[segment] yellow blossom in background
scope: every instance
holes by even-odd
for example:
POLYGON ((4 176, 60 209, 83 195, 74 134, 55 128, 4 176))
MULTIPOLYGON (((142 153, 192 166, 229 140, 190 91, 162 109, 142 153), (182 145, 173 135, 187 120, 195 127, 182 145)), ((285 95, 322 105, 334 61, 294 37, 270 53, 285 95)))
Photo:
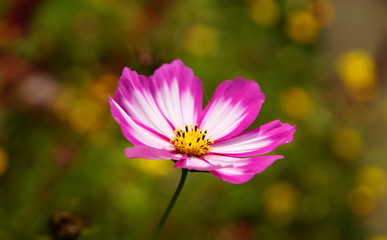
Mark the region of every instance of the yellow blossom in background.
POLYGON ((107 75, 106 78, 103 78, 99 81, 95 81, 86 86, 89 91, 85 94, 72 88, 63 88, 57 95, 53 104, 53 109, 57 116, 60 120, 68 123, 73 130, 79 134, 96 133, 92 131, 101 125, 105 109, 107 105, 100 103, 107 100, 109 92, 112 93, 106 81, 109 81, 111 75, 107 75))
POLYGON ((94 81, 91 81, 85 88, 89 90, 91 97, 101 102, 106 102, 107 96, 109 93, 112 97, 113 96, 116 86, 118 77, 112 74, 106 74, 104 75, 103 75, 98 79, 94 81))
POLYGON ((131 36, 136 29, 139 26, 141 26, 141 22, 139 22, 143 20, 143 15, 144 13, 142 7, 140 3, 135 1, 127 1, 123 2, 123 1, 119 4, 117 4, 115 9, 115 13, 120 20, 120 26, 118 26, 122 29, 123 37, 127 37, 131 36))
POLYGON ((142 159, 138 159, 139 161, 134 165, 146 173, 151 173, 155 175, 164 175, 170 172, 173 168, 171 168, 172 162, 163 160, 152 160, 142 159))
POLYGON ((287 14, 291 12, 293 12, 297 10, 304 9, 310 4, 310 0, 284 0, 283 3, 283 8, 285 13, 287 14))
POLYGON ((347 91, 351 96, 357 100, 361 101, 372 100, 376 96, 377 90, 377 85, 376 68, 374 60, 372 56, 367 52, 363 50, 353 50, 343 54, 338 58, 337 65, 337 72, 340 79, 343 83, 347 91))
POLYGON ((67 117, 73 106, 76 105, 77 99, 76 93, 75 89, 71 88, 62 88, 57 94, 53 102, 53 110, 57 116, 59 118, 63 121, 67 120, 67 117))
POLYGON ((306 117, 310 114, 313 109, 313 104, 311 100, 309 95, 305 92, 305 90, 299 87, 291 87, 287 89, 281 94, 280 102, 282 110, 288 115, 293 118, 298 119, 302 119, 306 117))
POLYGON ((305 44, 314 42, 319 37, 320 29, 320 25, 318 21, 312 12, 307 10, 301 10, 290 13, 287 19, 286 28, 286 32, 289 38, 298 43, 305 44))
POLYGON ((378 236, 373 236, 367 239, 368 240, 387 240, 387 236, 381 235, 376 235, 378 236))
POLYGON ((347 128, 342 128, 342 129, 335 131, 333 135, 332 144, 332 148, 335 154, 340 157, 346 160, 351 160, 359 156, 363 151, 364 145, 363 140, 359 132, 353 129, 347 128))
POLYGON ((333 4, 330 0, 316 0, 312 2, 310 6, 313 13, 319 23, 322 27, 326 27, 330 26, 335 16, 335 8, 333 4))
POLYGON ((358 176, 358 182, 363 184, 370 188, 370 189, 376 193, 381 196, 385 196, 387 189, 387 175, 386 170, 383 169, 375 166, 365 166, 360 169, 358 176))
POLYGON ((381 111, 382 117, 383 119, 385 124, 387 125, 387 99, 384 99, 381 104, 380 107, 381 105, 380 113, 381 111))
POLYGON ((121 184, 116 184, 112 189, 113 194, 115 199, 115 202, 120 210, 124 212, 138 212, 142 211, 148 207, 150 199, 148 195, 146 194, 146 190, 139 185, 135 184, 131 181, 123 181, 119 183, 121 184))
POLYGON ((253 0, 249 9, 249 12, 250 16, 254 22, 261 26, 268 27, 275 25, 278 22, 280 14, 279 6, 277 2, 273 0, 253 0))
POLYGON ((0 147, 0 176, 1 176, 6 172, 8 165, 8 156, 4 149, 0 147))
POLYGON ((278 183, 267 190, 264 195, 264 205, 269 217, 275 221, 280 224, 285 224, 290 221, 293 217, 295 211, 297 200, 297 195, 295 189, 290 183, 282 182, 278 183))
POLYGON ((187 29, 184 35, 183 42, 183 46, 191 53, 196 56, 203 56, 211 54, 214 52, 217 46, 217 36, 214 30, 205 25, 197 24, 192 26, 187 29))
POLYGON ((347 196, 347 204, 350 210, 355 214, 361 216, 365 216, 369 214, 374 210, 376 206, 377 200, 375 193, 368 187, 362 184, 358 186, 349 192, 347 196))
POLYGON ((69 113, 68 118, 70 125, 77 133, 82 134, 90 132, 96 128, 100 123, 100 117, 102 116, 103 110, 100 104, 93 101, 90 101, 83 99, 78 104, 73 107, 69 113))

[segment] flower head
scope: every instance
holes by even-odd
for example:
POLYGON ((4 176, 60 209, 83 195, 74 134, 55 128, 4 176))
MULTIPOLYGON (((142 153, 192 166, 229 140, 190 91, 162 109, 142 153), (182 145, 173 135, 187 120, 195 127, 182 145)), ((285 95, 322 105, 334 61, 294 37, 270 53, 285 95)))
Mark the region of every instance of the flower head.
POLYGON ((255 129, 243 132, 257 117, 265 97, 256 82, 238 77, 231 81, 224 81, 217 87, 212 98, 206 107, 202 109, 202 98, 203 92, 200 79, 194 76, 193 71, 187 67, 178 59, 169 64, 165 64, 155 71, 153 76, 147 77, 138 74, 128 68, 124 69, 118 84, 118 88, 113 99, 109 98, 112 115, 119 124, 124 135, 135 147, 125 149, 125 153, 128 158, 163 159, 175 161, 174 167, 192 170, 209 171, 222 180, 232 183, 243 183, 251 179, 254 175, 263 171, 276 160, 284 157, 279 155, 261 156, 256 155, 268 153, 278 146, 292 141, 295 127, 277 120, 261 126, 255 129))

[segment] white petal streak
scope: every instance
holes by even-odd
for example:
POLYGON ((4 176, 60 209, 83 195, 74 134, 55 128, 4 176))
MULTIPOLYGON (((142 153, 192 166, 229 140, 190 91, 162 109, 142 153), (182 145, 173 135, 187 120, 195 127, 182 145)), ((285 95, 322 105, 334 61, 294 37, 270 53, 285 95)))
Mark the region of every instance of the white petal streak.
POLYGON ((208 111, 211 114, 206 114, 202 122, 204 123, 201 128, 208 130, 208 135, 214 140, 218 139, 233 131, 237 127, 238 127, 246 115, 246 109, 239 103, 231 107, 231 100, 226 100, 222 98, 217 101, 212 105, 208 111))
POLYGON ((183 126, 183 123, 181 111, 181 107, 178 84, 176 78, 175 80, 174 78, 169 87, 167 80, 164 80, 164 82, 160 89, 156 93, 156 99, 162 112, 167 116, 169 117, 169 119, 175 127, 179 126, 183 126))
POLYGON ((245 164, 249 161, 248 159, 232 157, 225 156, 221 155, 208 154, 203 156, 203 158, 209 162, 215 165, 218 165, 224 167, 233 167, 245 164))
POLYGON ((202 88, 200 80, 194 76, 193 71, 187 67, 179 60, 175 60, 170 64, 165 64, 155 71, 154 75, 150 77, 151 83, 151 91, 162 114, 167 118, 174 128, 183 127, 187 125, 197 124, 198 115, 201 113, 202 107, 202 88))
POLYGON ((296 128, 288 124, 284 124, 277 120, 243 133, 238 136, 225 140, 219 142, 215 142, 212 147, 211 153, 225 154, 230 155, 241 157, 245 157, 260 154, 264 154, 274 150, 277 146, 291 142, 296 128))
POLYGON ((256 82, 249 80, 248 81, 241 78, 236 78, 231 81, 228 80, 221 83, 216 89, 212 98, 207 106, 202 113, 199 121, 200 127, 208 130, 208 135, 215 141, 226 139, 234 136, 240 133, 248 127, 255 119, 264 100, 264 96, 256 82))
POLYGON ((229 140, 221 142, 212 146, 214 148, 212 152, 223 153, 240 153, 249 152, 253 149, 262 148, 267 146, 271 144, 272 142, 271 140, 264 136, 256 137, 255 138, 251 136, 247 135, 236 138, 233 138, 229 140))
POLYGON ((186 91, 182 93, 181 100, 181 110, 183 117, 183 122, 181 127, 184 127, 182 126, 187 125, 196 124, 197 114, 197 113, 195 110, 195 100, 191 92, 187 91, 186 91))
POLYGON ((174 79, 169 87, 166 81, 160 90, 156 92, 156 99, 162 112, 167 116, 174 126, 175 128, 179 127, 183 127, 186 125, 191 125, 196 123, 197 115, 195 111, 195 101, 194 97, 191 92, 187 91, 181 92, 180 91, 177 80, 174 79))
POLYGON ((136 74, 138 73, 127 68, 125 68, 119 81, 119 86, 115 94, 115 100, 130 117, 152 129, 170 138, 173 137, 173 130, 168 122, 157 107, 149 86, 150 82, 148 78, 142 75, 136 74))
POLYGON ((135 123, 129 115, 112 99, 110 99, 111 108, 113 116, 120 125, 123 132, 126 138, 134 144, 140 143, 151 147, 160 148, 166 148, 164 149, 170 148, 171 144, 169 142, 135 123))
POLYGON ((154 102, 153 98, 149 92, 141 92, 135 89, 132 93, 132 98, 130 102, 124 99, 122 100, 124 107, 131 116, 136 119, 148 126, 155 129, 158 132, 169 138, 174 137, 173 130, 154 102))
POLYGON ((221 166, 212 164, 207 161, 204 159, 197 157, 192 156, 188 156, 186 159, 180 160, 175 163, 174 167, 181 168, 186 168, 192 170, 202 170, 209 171, 217 169, 222 168, 221 166))

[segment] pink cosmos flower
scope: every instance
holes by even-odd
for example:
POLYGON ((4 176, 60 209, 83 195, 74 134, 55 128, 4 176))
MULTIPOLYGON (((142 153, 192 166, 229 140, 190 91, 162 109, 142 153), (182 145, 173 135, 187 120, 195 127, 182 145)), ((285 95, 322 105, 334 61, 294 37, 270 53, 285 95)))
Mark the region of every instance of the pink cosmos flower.
POLYGON ((270 122, 255 129, 243 132, 256 118, 264 101, 265 97, 256 82, 238 77, 231 81, 224 81, 216 89, 214 95, 203 111, 202 105, 203 91, 200 79, 194 76, 193 71, 187 67, 178 59, 169 64, 165 64, 155 71, 153 76, 149 77, 138 74, 128 68, 124 69, 113 99, 109 97, 112 115, 119 124, 124 135, 135 147, 125 149, 125 155, 129 158, 162 159, 175 160, 174 167, 202 171, 208 171, 224 181, 232 183, 243 183, 250 180, 254 175, 263 171, 276 160, 284 157, 279 155, 255 156, 270 152, 278 146, 292 141, 295 127, 277 120, 270 122))

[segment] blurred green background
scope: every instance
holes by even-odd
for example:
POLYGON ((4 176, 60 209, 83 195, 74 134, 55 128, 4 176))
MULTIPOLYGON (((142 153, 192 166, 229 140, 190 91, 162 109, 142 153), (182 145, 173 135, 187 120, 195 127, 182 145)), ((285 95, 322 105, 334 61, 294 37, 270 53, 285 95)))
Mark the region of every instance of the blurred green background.
POLYGON ((224 182, 209 174, 190 173, 182 193, 159 239, 273 240, 277 239, 302 240, 350 240, 354 239, 387 240, 387 94, 386 90, 387 56, 387 0, 253 0, 249 1, 225 0, 125 0, 2 0, 0 7, 0 240, 23 239, 44 240, 53 239, 47 222, 62 222, 61 226, 69 231, 82 229, 79 240, 149 239, 179 180, 180 170, 172 168, 172 162, 124 158, 123 149, 130 146, 111 116, 106 97, 114 92, 123 67, 127 66, 143 75, 149 75, 162 64, 179 58, 203 80, 206 103, 210 98, 214 89, 221 81, 239 76, 256 80, 266 95, 266 101, 252 128, 276 119, 298 125, 295 140, 290 144, 278 148, 274 153, 286 156, 244 185, 235 185, 224 182))

